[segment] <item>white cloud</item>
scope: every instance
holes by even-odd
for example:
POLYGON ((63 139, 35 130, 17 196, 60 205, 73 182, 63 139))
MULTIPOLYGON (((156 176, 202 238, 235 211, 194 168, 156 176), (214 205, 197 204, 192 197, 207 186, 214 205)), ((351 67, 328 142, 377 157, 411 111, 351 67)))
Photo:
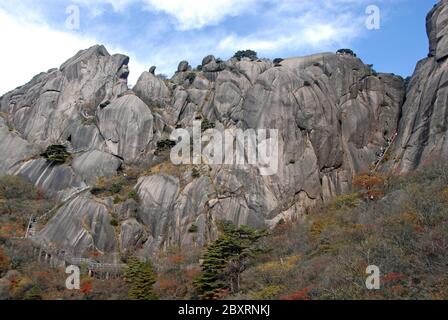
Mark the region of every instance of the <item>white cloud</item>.
MULTIPOLYGON (((28 82, 37 74, 60 65, 79 51, 98 43, 95 39, 62 31, 58 31, 51 28, 47 25, 34 18, 13 16, 0 8, 0 37, 2 40, 2 50, 0 50, 0 61, 2 61, 2 76, 3 80, 0 83, 0 95, 28 82)), ((130 66, 131 70, 130 83, 135 84, 138 77, 145 68, 131 55, 131 62, 130 66)), ((117 52, 124 53, 119 48, 105 45, 113 52, 117 52)))
POLYGON ((324 19, 314 12, 310 12, 297 18, 286 18, 269 28, 245 36, 234 34, 227 36, 219 42, 217 49, 222 51, 231 52, 240 49, 245 49, 249 48, 260 52, 264 54, 268 54, 284 52, 293 52, 314 50, 318 51, 327 50, 336 45, 344 45, 349 43, 360 34, 361 30, 357 26, 362 25, 363 18, 356 17, 348 14, 339 14, 333 15, 331 19, 324 19))
POLYGON ((206 26, 215 25, 219 23, 229 16, 236 16, 256 5, 260 0, 215 0, 207 2, 203 0, 72 0, 75 2, 86 6, 94 12, 99 13, 98 5, 110 4, 116 12, 123 12, 131 4, 140 3, 146 9, 151 11, 162 12, 175 18, 175 25, 180 30, 199 29, 206 26))
POLYGON ((114 11, 121 12, 125 10, 128 5, 138 1, 140 0, 71 0, 75 3, 83 5, 89 7, 96 14, 102 13, 101 12, 105 9, 101 10, 100 11, 99 6, 106 4, 108 4, 112 6, 114 10, 114 11))
MULTIPOLYGON (((334 49, 338 46, 347 46, 364 31, 364 12, 362 5, 371 0, 217 0, 206 3, 201 0, 70 0, 81 5, 81 14, 91 13, 82 24, 82 33, 72 33, 64 29, 58 30, 46 24, 44 16, 51 20, 55 16, 47 16, 52 8, 51 4, 43 5, 32 11, 28 0, 24 0, 15 6, 8 0, 0 0, 0 34, 4 45, 0 53, 4 73, 8 75, 8 81, 2 81, 0 85, 0 93, 25 83, 38 73, 59 65, 72 56, 79 50, 97 43, 103 43, 111 53, 122 53, 131 56, 129 84, 135 84, 142 71, 147 70, 151 64, 158 65, 158 72, 172 74, 180 60, 187 59, 193 64, 200 62, 204 55, 213 54, 226 58, 231 56, 237 49, 252 49, 258 51, 260 56, 291 56, 334 49), (108 10, 113 10, 121 17, 119 21, 112 21, 101 15, 108 10), (147 14, 152 17, 145 22, 142 13, 137 10, 149 10, 153 12, 163 12, 162 15, 147 14), (231 16, 239 16, 236 26, 231 25, 226 19, 231 16), (216 29, 198 30, 208 25, 217 25, 216 29), (173 17, 172 21, 167 21, 165 14, 173 17)), ((377 0, 383 2, 391 0, 377 0)))
POLYGON ((158 11, 162 11, 176 18, 177 22, 177 26, 179 30, 199 29, 205 26, 218 24, 225 18, 229 16, 234 16, 238 15, 256 5, 256 0, 217 0, 206 2, 202 0, 144 0, 152 8, 158 11))

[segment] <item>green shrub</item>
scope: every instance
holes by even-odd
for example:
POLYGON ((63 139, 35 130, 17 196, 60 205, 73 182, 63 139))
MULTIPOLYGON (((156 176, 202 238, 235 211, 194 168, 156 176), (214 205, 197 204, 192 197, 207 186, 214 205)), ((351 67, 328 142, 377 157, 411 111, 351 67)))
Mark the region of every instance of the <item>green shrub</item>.
POLYGON ((141 201, 140 200, 138 193, 134 188, 133 190, 131 190, 128 194, 128 198, 131 199, 135 200, 137 202, 141 201))
POLYGON ((359 203, 360 202, 359 195, 358 193, 353 193, 351 194, 347 194, 336 197, 333 201, 331 207, 334 209, 340 209, 348 207, 348 208, 352 208, 356 207, 359 203))
POLYGON ((193 168, 192 171, 192 177, 195 178, 199 178, 200 176, 200 172, 197 168, 193 168))
POLYGON ((42 300, 41 294, 41 290, 39 287, 35 286, 32 287, 32 288, 25 293, 24 300, 42 300))
POLYGON ((192 224, 188 230, 189 233, 197 233, 198 231, 198 226, 194 224, 192 224))
POLYGON ((116 195, 114 198, 114 204, 118 204, 124 201, 120 196, 116 195))
POLYGON ((201 125, 201 131, 204 132, 210 129, 214 129, 216 125, 215 124, 214 122, 210 122, 207 118, 204 118, 201 125))
POLYGON ((157 146, 156 153, 161 153, 159 152, 168 151, 172 149, 176 144, 175 142, 168 139, 164 140, 157 142, 157 146))
POLYGON ((118 182, 117 182, 115 183, 114 183, 110 186, 109 191, 114 194, 120 193, 123 187, 122 183, 118 182))
POLYGON ((196 78, 196 74, 197 73, 191 72, 186 76, 186 80, 188 80, 191 85, 195 80, 196 78))
POLYGON ((271 300, 276 298, 281 291, 282 291, 283 287, 279 286, 269 286, 257 291, 252 293, 251 296, 254 300, 271 300))
POLYGON ((340 49, 336 52, 339 54, 340 54, 350 55, 354 57, 358 56, 352 51, 354 50, 348 49, 340 49))
POLYGON ((281 58, 277 58, 273 60, 274 65, 277 66, 281 66, 281 63, 285 60, 281 58))
POLYGON ((50 161, 52 161, 56 163, 61 164, 65 163, 69 158, 71 153, 67 152, 67 147, 66 147, 62 145, 52 145, 47 148, 45 152, 40 155, 44 157, 50 161))
POLYGON ((92 188, 90 192, 94 195, 97 196, 101 194, 106 192, 107 190, 105 188, 97 186, 96 186, 92 187, 92 188))
POLYGON ((241 51, 237 51, 234 55, 233 58, 240 60, 243 58, 248 58, 252 60, 254 60, 258 59, 257 54, 258 53, 252 50, 239 50, 241 51))
POLYGON ((36 197, 38 192, 34 186, 24 178, 19 176, 0 176, 0 198, 9 199, 28 199, 36 197))
POLYGON ((117 219, 113 218, 112 220, 111 218, 110 224, 114 227, 118 227, 119 225, 119 221, 117 219))

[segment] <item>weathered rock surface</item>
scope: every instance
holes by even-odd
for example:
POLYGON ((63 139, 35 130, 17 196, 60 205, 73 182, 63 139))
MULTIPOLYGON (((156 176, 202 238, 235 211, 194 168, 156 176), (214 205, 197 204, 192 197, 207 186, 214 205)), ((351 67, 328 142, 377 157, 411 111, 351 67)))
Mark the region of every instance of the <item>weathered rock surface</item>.
POLYGON ((38 159, 34 160, 31 160, 24 163, 14 172, 15 175, 19 175, 31 181, 37 187, 45 191, 49 196, 53 196, 61 200, 73 194, 82 189, 87 187, 82 178, 75 173, 72 168, 66 165, 56 165, 52 162, 45 159, 38 159))
POLYGON ((173 209, 180 190, 180 184, 178 179, 174 177, 166 175, 154 175, 152 176, 139 178, 136 188, 141 200, 141 206, 139 214, 140 219, 149 229, 150 238, 147 245, 152 248, 157 248, 169 235, 167 234, 168 224, 173 221, 174 214, 173 209))
POLYGON ((448 127, 448 67, 447 63, 448 49, 448 1, 444 0, 439 2, 427 16, 427 29, 430 45, 429 56, 418 63, 407 89, 406 101, 403 106, 398 136, 394 151, 394 162, 390 164, 401 172, 409 172, 421 166, 427 162, 448 156, 448 143, 447 139, 448 127))
POLYGON ((80 196, 59 209, 53 218, 42 231, 39 236, 39 240, 44 242, 48 246, 56 244, 60 247, 64 248, 74 255, 79 256, 96 251, 106 254, 115 252, 117 246, 116 243, 115 231, 111 224, 111 219, 108 209, 105 205, 95 201, 87 196, 80 196))
POLYGON ((170 102, 171 98, 171 94, 170 91, 163 80, 159 78, 150 72, 144 72, 140 77, 137 82, 133 89, 137 96, 145 102, 148 106, 153 107, 158 107, 163 106, 170 102))
POLYGON ((97 150, 93 150, 86 153, 74 159, 72 163, 73 170, 81 177, 83 178, 86 183, 92 185, 96 182, 98 178, 103 177, 108 177, 113 176, 122 165, 122 161, 118 158, 110 154, 102 152, 97 150))
POLYGON ((80 126, 84 119, 83 115, 92 115, 97 106, 103 101, 112 99, 127 89, 126 72, 129 58, 122 55, 115 55, 111 56, 103 46, 97 46, 81 51, 62 65, 59 69, 54 69, 37 76, 24 86, 16 89, 2 97, 0 111, 11 115, 15 128, 29 141, 45 147, 53 143, 64 143, 74 128, 80 126))
POLYGON ((37 154, 36 148, 30 143, 22 138, 16 133, 10 131, 4 119, 0 117, 0 174, 4 175, 10 172, 10 171, 14 166, 18 165, 23 161, 37 154))
POLYGON ((75 249, 79 254, 95 249, 108 253, 118 251, 149 256, 166 247, 176 245, 184 247, 201 246, 217 236, 216 226, 219 220, 230 220, 239 225, 274 226, 282 219, 300 219, 313 207, 330 202, 334 197, 350 190, 354 175, 372 170, 380 155, 396 132, 399 133, 381 170, 393 168, 406 172, 419 167, 430 159, 448 155, 447 130, 448 0, 442 0, 428 15, 427 23, 430 51, 429 57, 419 63, 409 85, 400 77, 391 74, 377 73, 354 55, 326 53, 287 59, 275 64, 271 60, 232 59, 223 62, 211 55, 205 57, 199 70, 193 70, 186 60, 181 62, 173 78, 165 81, 155 76, 153 71, 143 73, 132 92, 126 86, 128 57, 118 55, 110 56, 103 47, 97 46, 79 53, 59 68, 36 76, 30 83, 7 94, 0 99, 0 111, 4 113, 18 133, 10 131, 4 119, 0 118, 0 145, 5 151, 0 154, 0 174, 11 172, 25 176, 50 194, 61 197, 94 183, 99 176, 112 176, 122 165, 125 172, 131 165, 142 169, 135 189, 140 201, 128 200, 114 205, 114 197, 101 202, 101 198, 81 196, 63 206, 42 232, 41 237, 48 242, 75 249), (219 131, 278 129, 279 143, 278 171, 271 175, 262 175, 262 168, 256 165, 210 165, 206 156, 202 165, 169 166, 169 158, 156 155, 157 142, 165 138, 176 127, 192 131, 193 120, 205 120, 219 131), (42 159, 28 159, 37 154, 35 150, 57 143, 67 143, 75 154, 72 164, 54 166, 42 159), (120 223, 116 230, 111 226, 109 211, 120 223))
POLYGON ((141 244, 144 239, 144 230, 141 224, 137 222, 134 218, 124 221, 121 225, 120 236, 119 241, 120 239, 120 249, 122 253, 124 253, 135 248, 136 247, 141 244))
POLYGON ((127 94, 117 99, 109 105, 98 111, 99 129, 106 142, 109 152, 122 158, 127 163, 131 163, 142 159, 151 148, 151 141, 154 145, 155 134, 154 129, 154 118, 151 111, 147 105, 135 95, 131 94, 127 94))

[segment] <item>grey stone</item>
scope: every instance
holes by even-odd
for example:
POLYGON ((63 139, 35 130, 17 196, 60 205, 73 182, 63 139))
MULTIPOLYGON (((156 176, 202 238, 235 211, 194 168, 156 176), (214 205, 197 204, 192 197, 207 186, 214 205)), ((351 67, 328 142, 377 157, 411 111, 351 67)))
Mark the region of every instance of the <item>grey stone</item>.
POLYGON ((55 215, 39 234, 38 239, 47 245, 52 244, 57 244, 71 254, 77 257, 80 257, 94 251, 98 251, 106 254, 110 254, 115 252, 117 248, 114 228, 111 226, 111 218, 106 206, 86 196, 80 196, 65 205, 57 211, 55 215))
POLYGON ((116 157, 107 153, 102 152, 97 150, 93 150, 86 153, 80 156, 75 158, 72 163, 72 167, 77 174, 83 178, 86 183, 91 185, 95 184, 100 177, 108 177, 113 176, 122 165, 122 161, 116 157))
POLYGON ((120 249, 122 253, 124 253, 136 247, 141 244, 144 237, 144 230, 142 225, 138 223, 135 219, 132 218, 125 221, 121 224, 119 242, 120 240, 120 249))
POLYGON ((171 93, 163 80, 157 77, 151 72, 144 72, 140 77, 137 82, 133 89, 137 96, 141 99, 151 108, 160 107, 165 105, 169 103, 171 99, 171 93))
POLYGON ((190 67, 188 61, 181 61, 178 66, 178 70, 177 70, 179 73, 188 71, 190 67))
POLYGON ((123 158, 126 163, 132 163, 142 159, 150 150, 150 144, 154 138, 154 118, 151 111, 147 105, 135 95, 129 94, 117 99, 104 109, 98 111, 99 129, 106 142, 108 152, 123 158))
POLYGON ((45 159, 38 159, 36 160, 30 160, 22 164, 14 173, 16 175, 22 176, 34 184, 36 187, 45 191, 47 195, 56 197, 61 200, 75 193, 79 190, 87 187, 82 178, 73 171, 72 168, 67 165, 57 165, 45 159))

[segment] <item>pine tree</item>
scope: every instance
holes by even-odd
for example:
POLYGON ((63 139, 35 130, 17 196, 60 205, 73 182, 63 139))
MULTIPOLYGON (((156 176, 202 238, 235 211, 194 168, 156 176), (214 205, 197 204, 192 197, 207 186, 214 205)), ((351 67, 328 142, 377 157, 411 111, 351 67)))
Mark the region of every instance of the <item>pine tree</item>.
POLYGON ((157 298, 156 294, 153 291, 153 286, 156 281, 156 279, 152 265, 150 262, 142 262, 138 259, 134 257, 129 259, 127 267, 125 273, 125 279, 130 287, 128 293, 128 297, 133 300, 156 300, 157 298))
POLYGON ((203 257, 203 261, 201 265, 202 270, 201 274, 194 282, 195 289, 201 299, 212 299, 220 292, 227 290, 233 293, 239 290, 240 275, 246 268, 250 259, 260 250, 256 245, 258 240, 267 234, 264 230, 260 231, 244 226, 238 229, 231 222, 223 222, 220 227, 221 235, 218 239, 209 245, 206 252, 203 257))

